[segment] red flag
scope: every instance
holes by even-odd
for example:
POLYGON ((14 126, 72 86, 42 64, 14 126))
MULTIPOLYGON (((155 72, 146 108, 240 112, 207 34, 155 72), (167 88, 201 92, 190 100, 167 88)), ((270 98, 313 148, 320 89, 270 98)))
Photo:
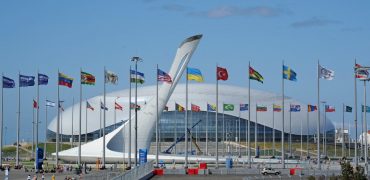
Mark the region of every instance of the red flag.
POLYGON ((194 104, 191 104, 191 110, 195 112, 200 112, 200 107, 194 104))
POLYGON ((325 108, 325 112, 335 112, 335 107, 333 106, 326 105, 325 108))
POLYGON ((226 68, 218 67, 217 68, 217 80, 224 80, 224 81, 228 79, 228 73, 226 68))
POLYGON ((115 109, 120 110, 122 111, 123 109, 123 107, 116 102, 115 103, 115 109))
POLYGON ((33 108, 37 109, 38 108, 38 104, 37 101, 33 100, 33 108))

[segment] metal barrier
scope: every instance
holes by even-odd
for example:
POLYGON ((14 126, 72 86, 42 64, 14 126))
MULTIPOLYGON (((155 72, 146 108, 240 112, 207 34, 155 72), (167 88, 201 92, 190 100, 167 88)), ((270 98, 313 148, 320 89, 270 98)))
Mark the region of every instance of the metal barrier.
POLYGON ((111 179, 114 180, 137 180, 145 177, 151 174, 154 168, 152 160, 151 162, 148 162, 143 165, 142 165, 135 167, 129 171, 117 176, 111 179))

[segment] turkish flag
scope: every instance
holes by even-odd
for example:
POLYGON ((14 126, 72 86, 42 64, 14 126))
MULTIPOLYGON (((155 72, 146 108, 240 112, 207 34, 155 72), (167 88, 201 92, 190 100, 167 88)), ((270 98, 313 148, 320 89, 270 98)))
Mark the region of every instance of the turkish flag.
POLYGON ((224 80, 224 81, 228 79, 228 73, 226 69, 227 68, 217 67, 217 80, 224 80))

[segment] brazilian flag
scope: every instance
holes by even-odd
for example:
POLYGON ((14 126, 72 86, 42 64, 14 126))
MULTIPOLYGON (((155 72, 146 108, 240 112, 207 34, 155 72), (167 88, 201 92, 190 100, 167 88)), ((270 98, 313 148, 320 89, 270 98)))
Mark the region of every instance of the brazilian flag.
POLYGON ((232 104, 223 104, 223 110, 226 111, 234 111, 234 105, 232 104))

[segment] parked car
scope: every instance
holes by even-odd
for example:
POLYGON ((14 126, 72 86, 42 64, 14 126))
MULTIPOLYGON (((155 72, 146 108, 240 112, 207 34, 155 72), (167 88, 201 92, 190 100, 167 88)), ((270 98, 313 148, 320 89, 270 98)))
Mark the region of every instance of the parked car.
POLYGON ((263 168, 261 172, 261 174, 265 175, 269 174, 273 174, 277 175, 281 174, 281 172, 273 169, 271 168, 263 168))

